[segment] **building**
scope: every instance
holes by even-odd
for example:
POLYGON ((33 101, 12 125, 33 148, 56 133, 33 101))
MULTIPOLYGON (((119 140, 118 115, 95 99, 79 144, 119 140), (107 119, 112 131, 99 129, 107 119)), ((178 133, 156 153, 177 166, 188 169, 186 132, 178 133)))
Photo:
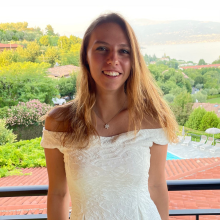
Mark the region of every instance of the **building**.
POLYGON ((194 103, 192 108, 194 109, 199 107, 203 107, 206 111, 214 111, 219 118, 220 116, 220 104, 204 103, 194 103))
POLYGON ((189 66, 181 66, 180 70, 181 69, 194 69, 209 68, 220 68, 220 64, 212 64, 208 65, 203 65, 189 66))
POLYGON ((4 44, 0 43, 0 52, 6 49, 7 50, 13 50, 17 49, 18 45, 19 46, 23 47, 23 45, 13 44, 4 44))
POLYGON ((60 78, 62 77, 69 78, 71 73, 76 72, 77 72, 81 69, 79 67, 72 65, 66 65, 64 66, 56 66, 48 69, 48 73, 49 77, 56 78, 60 78))

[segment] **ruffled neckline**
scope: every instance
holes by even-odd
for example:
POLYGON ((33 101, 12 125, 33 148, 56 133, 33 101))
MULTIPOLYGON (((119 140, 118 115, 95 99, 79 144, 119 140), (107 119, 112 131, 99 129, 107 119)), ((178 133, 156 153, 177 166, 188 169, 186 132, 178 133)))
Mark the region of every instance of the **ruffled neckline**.
MULTIPOLYGON (((125 144, 134 143, 138 141, 146 141, 146 137, 149 141, 151 138, 151 137, 160 138, 164 137, 164 132, 163 128, 157 128, 155 129, 141 129, 135 133, 134 131, 129 131, 119 134, 111 136, 106 136, 108 137, 102 136, 91 136, 91 144, 94 145, 100 145, 98 144, 105 145, 116 145, 124 143, 125 144)), ((43 131, 48 133, 53 136, 57 135, 59 136, 67 132, 57 132, 46 130, 44 126, 43 128, 43 131)))

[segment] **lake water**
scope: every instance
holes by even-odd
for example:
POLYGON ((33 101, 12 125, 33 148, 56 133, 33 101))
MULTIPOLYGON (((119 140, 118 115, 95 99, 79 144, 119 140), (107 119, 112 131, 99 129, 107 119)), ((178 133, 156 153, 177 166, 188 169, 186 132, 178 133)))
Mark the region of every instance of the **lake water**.
POLYGON ((172 59, 173 58, 179 60, 192 61, 196 63, 201 59, 204 59, 206 63, 211 63, 215 60, 219 59, 220 53, 220 42, 210 42, 208 43, 200 43, 186 44, 166 45, 151 45, 153 46, 147 45, 141 45, 142 48, 141 51, 143 55, 146 54, 151 55, 155 54, 157 57, 161 58, 164 54, 164 53, 172 59))

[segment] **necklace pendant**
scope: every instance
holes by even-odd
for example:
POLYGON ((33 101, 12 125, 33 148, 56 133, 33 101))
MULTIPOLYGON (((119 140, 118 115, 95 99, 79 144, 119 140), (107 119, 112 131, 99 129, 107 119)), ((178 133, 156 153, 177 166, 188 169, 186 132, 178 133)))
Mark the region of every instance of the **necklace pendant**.
POLYGON ((109 124, 105 124, 105 127, 104 125, 105 129, 109 129, 110 125, 109 127, 109 124))

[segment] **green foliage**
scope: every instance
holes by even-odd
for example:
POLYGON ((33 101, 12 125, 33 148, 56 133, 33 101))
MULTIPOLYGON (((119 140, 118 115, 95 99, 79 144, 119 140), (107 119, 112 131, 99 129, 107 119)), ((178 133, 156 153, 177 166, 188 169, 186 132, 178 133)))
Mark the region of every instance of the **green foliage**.
POLYGON ((0 26, 0 41, 6 41, 5 43, 9 43, 7 41, 12 41, 10 40, 17 41, 24 40, 33 41, 37 39, 41 36, 43 35, 43 34, 39 27, 33 28, 28 28, 28 23, 26 22, 19 22, 15 23, 1 23, 0 26))
POLYGON ((45 167, 46 165, 45 157, 43 149, 40 145, 41 138, 37 138, 31 140, 21 141, 11 144, 7 144, 0 147, 0 177, 11 175, 12 175, 14 171, 16 173, 17 168, 22 168, 41 167, 45 167))
POLYGON ((198 63, 198 65, 206 65, 205 61, 203 60, 205 59, 200 59, 198 63))
POLYGON ((62 37, 59 37, 58 43, 58 47, 64 50, 69 50, 70 49, 71 43, 68 37, 64 36, 60 36, 62 37))
POLYGON ((71 64, 75 66, 79 66, 79 52, 74 52, 76 53, 70 52, 66 53, 61 53, 60 55, 61 63, 60 63, 62 66, 71 64))
POLYGON ((220 64, 220 59, 219 59, 217 61, 216 59, 213 63, 212 61, 212 64, 220 64))
POLYGON ((206 112, 201 121, 201 123, 199 127, 200 132, 201 131, 204 131, 209 128, 216 127, 219 125, 220 121, 220 120, 217 116, 215 112, 206 112))
POLYGON ((174 101, 171 105, 171 109, 172 109, 177 121, 179 125, 184 125, 188 119, 192 111, 192 107, 193 103, 192 102, 192 98, 190 94, 186 92, 182 92, 175 97, 174 101))
POLYGON ((69 38, 72 45, 73 44, 81 44, 82 43, 82 39, 78 37, 72 35, 71 34, 69 38))
POLYGON ((6 106, 2 108, 0 108, 0 119, 7 118, 8 114, 8 110, 9 108, 10 107, 6 106))
POLYGON ((48 62, 53 66, 57 61, 58 63, 59 57, 59 50, 58 52, 57 48, 53 47, 48 47, 45 53, 45 58, 46 56, 47 62, 48 62))
POLYGON ((203 84, 196 84, 196 86, 194 86, 198 89, 201 89, 203 86, 203 84))
POLYGON ((200 125, 203 117, 207 112, 204 108, 198 107, 197 109, 196 107, 190 115, 188 120, 185 124, 185 126, 196 130, 199 130, 200 125))
POLYGON ((5 145, 7 143, 12 143, 16 140, 16 136, 17 135, 13 134, 12 130, 7 129, 6 124, 6 120, 4 119, 0 119, 0 145, 5 145))
POLYGON ((190 80, 186 79, 185 80, 185 86, 188 93, 192 93, 192 86, 190 82, 190 80))
POLYGON ((154 77, 156 81, 160 81, 158 80, 162 79, 162 73, 166 70, 168 70, 168 67, 162 64, 157 66, 157 65, 150 64, 148 67, 150 71, 154 77))
POLYGON ((206 95, 199 91, 199 92, 196 93, 192 95, 193 101, 193 102, 197 102, 195 101, 198 100, 198 102, 203 103, 205 103, 207 99, 207 95, 206 95))
POLYGON ((35 62, 40 53, 40 45, 36 42, 30 42, 30 44, 29 42, 25 51, 27 59, 27 61, 35 62))
POLYGON ((71 74, 69 78, 65 78, 63 77, 58 81, 58 85, 59 91, 61 96, 73 96, 76 92, 76 85, 77 75, 78 74, 75 73, 71 74))
POLYGON ((42 36, 39 40, 40 44, 46 46, 48 46, 50 44, 49 37, 48 35, 46 35, 42 36))
POLYGON ((220 94, 215 94, 217 95, 208 95, 207 97, 208 101, 210 99, 212 99, 220 97, 220 94))
POLYGON ((218 88, 220 84, 220 72, 216 70, 214 71, 207 71, 204 75, 205 80, 204 87, 205 88, 210 88, 208 89, 214 88, 218 88))
POLYGON ((38 99, 43 103, 52 104, 52 98, 58 94, 57 81, 48 77, 47 78, 46 69, 51 66, 45 63, 38 64, 36 63, 25 62, 23 63, 12 63, 10 66, 0 67, 0 107, 8 106, 17 105, 19 101, 26 102, 32 99, 38 99))
POLYGON ((168 102, 171 103, 174 101, 175 96, 171 94, 166 94, 166 96, 165 94, 163 98, 168 102))
POLYGON ((195 85, 200 84, 204 84, 205 81, 204 76, 198 75, 200 76, 196 76, 194 80, 195 82, 194 81, 195 85))
POLYGON ((45 29, 46 30, 46 34, 50 36, 53 35, 55 35, 54 30, 51 25, 47 25, 45 29))

